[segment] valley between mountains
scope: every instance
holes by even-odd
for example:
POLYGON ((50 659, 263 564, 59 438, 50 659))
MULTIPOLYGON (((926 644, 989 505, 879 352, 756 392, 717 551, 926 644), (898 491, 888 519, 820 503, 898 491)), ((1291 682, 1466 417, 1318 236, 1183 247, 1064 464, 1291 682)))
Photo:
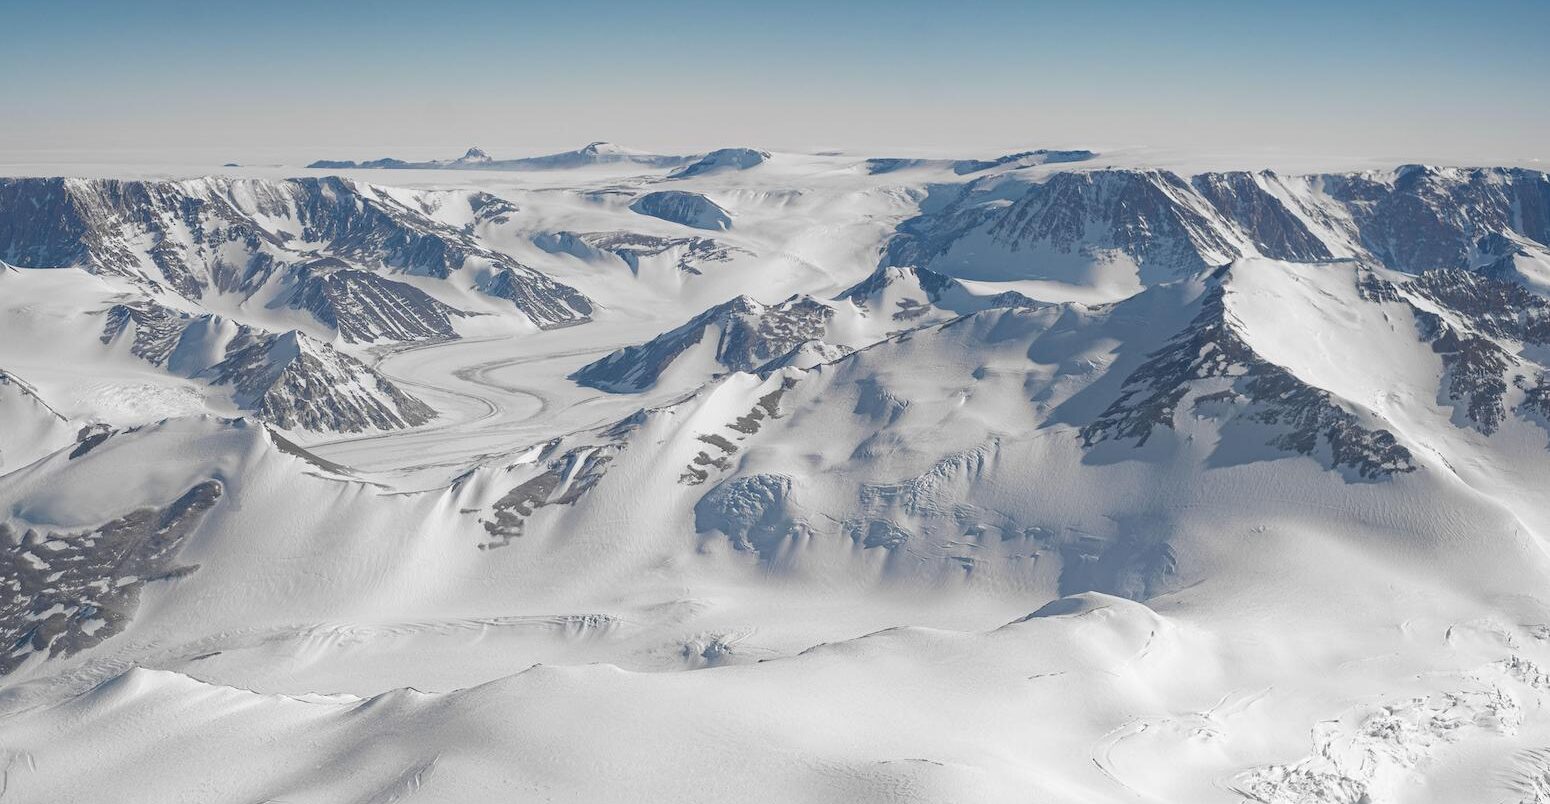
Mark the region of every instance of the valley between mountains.
POLYGON ((595 143, 556 155, 416 161, 366 155, 282 169, 183 167, 164 177, 127 165, 93 176, 0 178, 0 723, 1 801, 975 801, 1420 804, 1550 801, 1550 176, 1524 166, 1324 165, 1285 171, 1136 152, 1043 149, 948 158, 734 149, 666 155, 595 143))

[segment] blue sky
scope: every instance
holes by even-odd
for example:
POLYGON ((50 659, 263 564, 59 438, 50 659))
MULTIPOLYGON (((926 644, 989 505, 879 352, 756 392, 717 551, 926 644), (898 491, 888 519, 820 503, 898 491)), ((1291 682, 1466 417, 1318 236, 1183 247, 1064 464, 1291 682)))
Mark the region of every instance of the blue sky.
POLYGON ((405 153, 478 143, 490 150, 537 150, 599 139, 652 148, 737 144, 795 148, 848 147, 993 148, 1024 145, 1301 148, 1329 152, 1550 158, 1550 93, 1549 2, 1184 2, 1168 3, 922 2, 781 3, 635 2, 293 2, 24 2, 0 0, 5 36, 0 42, 0 102, 7 111, 0 149, 193 147, 313 149, 343 156, 373 156, 386 147, 405 153))

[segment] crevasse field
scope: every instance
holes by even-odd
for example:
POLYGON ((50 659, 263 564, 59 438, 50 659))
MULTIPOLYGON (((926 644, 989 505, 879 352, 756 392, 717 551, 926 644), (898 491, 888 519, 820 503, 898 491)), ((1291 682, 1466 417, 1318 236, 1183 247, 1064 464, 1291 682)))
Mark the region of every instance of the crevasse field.
POLYGON ((555 156, 273 168, 103 166, 91 176, 43 165, 0 186, 0 802, 346 802, 621 801, 1521 804, 1550 802, 1550 178, 1538 170, 1325 162, 1272 172, 1249 161, 1148 152, 1038 151, 973 159, 728 150, 668 156, 597 143, 555 156))

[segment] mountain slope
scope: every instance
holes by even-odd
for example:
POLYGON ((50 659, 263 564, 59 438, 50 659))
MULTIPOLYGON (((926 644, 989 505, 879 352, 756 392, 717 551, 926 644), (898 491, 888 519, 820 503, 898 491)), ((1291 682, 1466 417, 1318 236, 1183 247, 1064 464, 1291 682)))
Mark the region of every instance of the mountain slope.
MULTIPOLYGON (((136 282, 152 293, 165 289, 197 303, 210 294, 269 305, 292 304, 290 282, 305 282, 324 266, 349 266, 357 286, 370 281, 382 304, 419 309, 416 318, 448 316, 448 308, 405 284, 366 276, 387 271, 444 281, 466 267, 503 271, 524 286, 524 294, 509 294, 522 314, 542 328, 585 321, 591 306, 580 293, 482 244, 472 232, 478 225, 504 219, 515 207, 486 193, 396 193, 339 178, 276 180, 207 179, 171 182, 58 179, 0 179, 0 257, 26 267, 75 267, 136 282), (469 221, 456 227, 443 217, 469 221)), ((446 335, 440 323, 401 331, 371 317, 383 311, 355 310, 367 318, 355 322, 333 305, 314 307, 312 300, 294 305, 317 313, 321 324, 344 327, 356 338, 366 333, 415 339, 446 335)))
POLYGON ((217 385, 231 385, 237 406, 254 412, 262 419, 283 428, 335 432, 357 432, 373 429, 387 430, 422 425, 436 416, 434 409, 406 393, 362 363, 294 331, 266 335, 244 330, 228 345, 224 359, 200 373, 217 385))
POLYGON ((709 375, 718 367, 747 372, 783 355, 804 342, 823 337, 833 310, 811 298, 794 298, 770 307, 745 296, 739 296, 704 312, 684 324, 640 345, 623 348, 575 372, 571 378, 579 383, 617 393, 639 391, 654 387, 671 365, 693 376, 709 375))
POLYGON ((631 203, 630 209, 641 214, 659 218, 693 228, 711 230, 726 230, 732 227, 732 218, 729 212, 701 194, 682 191, 656 191, 644 194, 631 203))
POLYGON ((394 429, 425 424, 436 412, 360 362, 295 330, 284 333, 269 333, 208 315, 196 317, 147 301, 115 305, 106 312, 102 343, 111 347, 123 342, 130 354, 185 376, 232 388, 235 405, 283 428, 330 432, 358 432, 370 429, 394 429))
MULTIPOLYGON (((406 341, 458 337, 451 321, 466 314, 439 301, 409 284, 386 279, 372 272, 351 268, 340 259, 325 258, 297 265, 286 278, 291 290, 284 300, 287 307, 310 312, 322 324, 337 331, 346 342, 406 341)), ((511 294, 519 284, 510 269, 503 269, 500 275, 507 278, 504 287, 486 291, 490 295, 511 294)))
POLYGON ((882 268, 830 301, 799 295, 768 306, 743 295, 704 311, 684 324, 641 344, 620 349, 570 375, 581 384, 616 393, 638 392, 657 386, 670 370, 677 383, 693 384, 721 371, 761 371, 794 364, 811 365, 814 356, 836 356, 873 343, 897 332, 991 306, 1016 306, 1032 302, 1014 294, 987 298, 975 296, 954 279, 922 269, 882 268))
POLYGON ((1188 275, 1231 260, 1245 251, 1237 234, 1218 220, 1209 206, 1180 177, 1166 171, 1100 171, 1055 173, 1043 182, 1028 184, 997 179, 971 185, 941 213, 912 220, 901 227, 902 235, 889 243, 883 265, 917 265, 971 280, 1038 280, 1042 291, 1079 300, 1100 301, 1121 298, 1151 284, 1188 275))
MULTIPOLYGON (((28 384, 0 384, 0 633, 0 728, 6 793, 23 801, 212 798, 242 801, 753 800, 1434 804, 1535 801, 1550 763, 1550 506, 1550 335, 1537 173, 1418 168, 1360 173, 1177 172, 1124 166, 1125 154, 1073 169, 1023 155, 960 174, 953 159, 878 172, 845 154, 781 154, 753 168, 697 176, 737 217, 713 238, 628 209, 668 175, 636 166, 517 177, 475 174, 504 195, 348 185, 328 239, 304 239, 285 203, 252 219, 285 242, 224 255, 275 254, 276 264, 194 298, 170 290, 145 238, 123 237, 132 269, 0 269, 0 364, 28 384), (513 264, 583 289, 602 303, 588 327, 544 329, 501 316, 531 285, 513 264), (17 465, 4 438, 52 427, 17 465), (414 247, 376 214, 439 234, 414 247), (439 262, 434 241, 491 252, 439 262), (299 309, 287 302, 305 273, 318 282, 299 309), (437 426, 402 428, 433 405, 437 426)), ((221 275, 180 224, 160 224, 197 277, 221 275)))
MULTIPOLYGON (((1444 169, 1408 165, 1391 172, 1282 176, 1269 171, 1201 174, 1186 179, 1168 171, 1108 169, 1058 172, 1034 179, 1012 172, 971 182, 939 210, 906 221, 885 251, 883 265, 920 265, 963 278, 1024 282, 1034 295, 1051 300, 1113 301, 1159 282, 1183 276, 1248 255, 1304 262, 1353 256, 1408 273, 1491 264, 1476 241, 1493 236, 1542 244, 1550 235, 1543 212, 1550 198, 1550 181, 1543 173, 1513 169, 1444 169)), ((1498 238, 1492 247, 1506 253, 1523 250, 1502 247, 1498 238)))
POLYGON ((70 443, 74 435, 69 421, 46 403, 34 388, 13 374, 0 370, 0 474, 13 470, 70 443))
POLYGON ((747 170, 762 164, 771 158, 771 154, 765 151, 748 148, 726 148, 713 151, 694 162, 671 172, 667 178, 682 179, 727 172, 747 170))

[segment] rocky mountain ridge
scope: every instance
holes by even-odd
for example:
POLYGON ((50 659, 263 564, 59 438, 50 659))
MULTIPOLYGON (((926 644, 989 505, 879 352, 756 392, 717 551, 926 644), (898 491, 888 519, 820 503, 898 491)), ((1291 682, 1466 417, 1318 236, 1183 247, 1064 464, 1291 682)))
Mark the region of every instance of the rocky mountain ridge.
POLYGON ((883 265, 917 265, 972 279, 1047 280, 1070 287, 1088 286, 1105 279, 1115 284, 1110 299, 1249 255, 1296 262, 1358 257, 1411 275, 1438 269, 1484 269, 1512 273, 1517 254, 1545 250, 1550 239, 1550 179, 1542 172, 1512 168, 1437 168, 1413 165, 1391 171, 1283 176, 1270 171, 1207 173, 1187 177, 1165 170, 1104 169, 1060 171, 1032 180, 1012 172, 964 184, 940 209, 906 221, 886 246, 883 265))
POLYGON ((75 267, 136 282, 149 292, 172 292, 197 304, 207 293, 308 310, 325 326, 338 329, 350 339, 414 340, 451 335, 445 319, 458 313, 409 282, 386 279, 385 275, 423 278, 427 288, 461 273, 509 275, 503 297, 540 328, 585 322, 592 306, 582 294, 483 244, 474 232, 479 226, 501 221, 516 211, 506 200, 481 192, 397 193, 332 176, 319 179, 264 180, 215 178, 181 181, 133 181, 70 179, 0 179, 0 258, 25 267, 75 267), (352 296, 370 296, 370 305, 352 296))

